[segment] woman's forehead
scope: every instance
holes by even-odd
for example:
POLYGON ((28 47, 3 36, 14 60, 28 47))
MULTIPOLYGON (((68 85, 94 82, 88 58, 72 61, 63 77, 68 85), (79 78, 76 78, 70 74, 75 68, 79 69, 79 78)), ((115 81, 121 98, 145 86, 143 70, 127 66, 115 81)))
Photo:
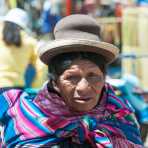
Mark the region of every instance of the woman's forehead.
POLYGON ((98 72, 101 72, 101 70, 98 65, 97 65, 89 60, 81 59, 77 59, 73 61, 71 65, 67 70, 73 72, 74 72, 81 69, 81 70, 90 71, 94 72, 94 70, 98 72))
POLYGON ((93 62, 89 60, 85 59, 76 59, 72 61, 71 66, 71 67, 74 66, 72 67, 76 66, 80 66, 93 67, 91 66, 98 67, 98 68, 100 67, 93 62))
POLYGON ((72 59, 67 59, 62 62, 65 64, 69 64, 70 66, 77 65, 86 65, 84 64, 92 65, 96 65, 97 66, 94 62, 88 59, 83 58, 79 57, 78 58, 72 59))

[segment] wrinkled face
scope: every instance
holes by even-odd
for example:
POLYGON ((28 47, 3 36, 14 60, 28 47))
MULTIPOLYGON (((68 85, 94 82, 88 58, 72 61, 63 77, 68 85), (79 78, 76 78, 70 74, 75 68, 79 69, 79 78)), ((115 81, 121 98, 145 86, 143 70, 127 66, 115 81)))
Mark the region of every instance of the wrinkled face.
POLYGON ((88 111, 95 107, 97 104, 99 100, 101 93, 101 91, 104 85, 104 76, 99 67, 95 64, 90 61, 77 59, 73 61, 70 67, 63 72, 58 79, 56 85, 56 87, 64 99, 65 103, 68 105, 71 110, 78 111, 88 111))

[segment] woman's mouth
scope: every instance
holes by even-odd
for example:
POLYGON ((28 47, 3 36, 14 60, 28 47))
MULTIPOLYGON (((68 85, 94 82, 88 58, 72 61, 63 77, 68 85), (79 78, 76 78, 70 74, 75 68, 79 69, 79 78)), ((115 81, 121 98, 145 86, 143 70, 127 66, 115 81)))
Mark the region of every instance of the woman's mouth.
POLYGON ((79 103, 83 102, 81 103, 88 101, 92 99, 92 97, 78 97, 80 98, 75 98, 73 99, 77 102, 81 102, 79 103))

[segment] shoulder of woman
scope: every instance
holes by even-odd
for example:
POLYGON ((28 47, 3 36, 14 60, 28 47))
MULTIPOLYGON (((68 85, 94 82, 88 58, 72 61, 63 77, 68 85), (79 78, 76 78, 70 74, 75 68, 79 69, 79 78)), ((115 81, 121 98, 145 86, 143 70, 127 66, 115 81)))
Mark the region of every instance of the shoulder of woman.
POLYGON ((37 42, 36 38, 35 38, 31 35, 30 35, 23 31, 21 31, 21 34, 24 45, 25 44, 36 46, 37 42))

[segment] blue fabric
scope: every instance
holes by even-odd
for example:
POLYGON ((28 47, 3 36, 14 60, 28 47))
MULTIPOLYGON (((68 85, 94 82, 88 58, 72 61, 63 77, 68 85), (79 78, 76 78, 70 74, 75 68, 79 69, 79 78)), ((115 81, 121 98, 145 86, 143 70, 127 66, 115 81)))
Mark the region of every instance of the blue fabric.
POLYGON ((140 4, 147 4, 148 6, 148 0, 137 0, 137 3, 140 4))
POLYGON ((24 76, 25 78, 25 86, 26 88, 31 87, 31 85, 35 77, 36 73, 36 71, 34 67, 30 64, 29 64, 27 68, 24 76))
MULTIPOLYGON (((0 100, 4 101, 0 103, 0 107, 5 103, 5 108, 0 109, 2 125, 4 125, 4 138, 7 148, 12 148, 16 146, 23 146, 28 147, 41 146, 48 144, 48 146, 52 145, 55 143, 62 142, 66 138, 63 133, 65 132, 65 136, 69 136, 69 132, 74 131, 78 134, 80 142, 84 142, 85 133, 84 128, 93 132, 96 129, 101 132, 101 131, 106 133, 115 134, 117 128, 117 132, 119 127, 120 131, 121 130, 127 139, 135 143, 142 145, 138 128, 132 117, 130 112, 129 116, 133 119, 129 120, 129 119, 123 121, 127 121, 128 123, 121 122, 116 119, 116 114, 121 113, 120 109, 126 110, 126 107, 119 105, 118 102, 113 102, 111 98, 112 98, 113 93, 111 90, 107 92, 109 100, 107 104, 113 106, 115 105, 116 109, 114 116, 107 116, 107 118, 102 117, 102 120, 94 118, 88 115, 82 117, 78 120, 71 122, 66 126, 61 128, 57 127, 56 131, 49 129, 53 126, 44 126, 44 122, 48 117, 44 114, 39 106, 33 102, 35 97, 38 92, 38 90, 29 89, 25 91, 17 90, 11 90, 8 94, 8 92, 3 93, 3 95, 0 95, 0 100), (103 124, 114 128, 114 132, 111 131, 105 128, 106 127, 102 128, 103 124), (88 125, 88 129, 83 127, 85 127, 87 127, 83 125, 88 125), (38 130, 43 132, 39 134, 38 130)), ((109 140, 107 136, 102 136, 98 132, 96 138, 94 142, 102 142, 109 140)), ((57 120, 61 121, 60 124, 63 123, 59 116, 55 121, 52 121, 52 124, 56 124, 57 120)), ((111 145, 109 142, 108 147, 111 145)), ((128 115, 125 116, 128 118, 128 115)), ((121 100, 123 103, 125 102, 121 100)))
POLYGON ((47 33, 52 32, 55 25, 61 18, 61 16, 55 15, 50 14, 50 10, 44 10, 41 16, 42 20, 41 32, 43 33, 47 33))
POLYGON ((148 122, 148 104, 144 102, 144 100, 142 96, 134 94, 133 91, 134 86, 131 84, 127 82, 123 85, 120 85, 118 88, 121 90, 122 94, 122 98, 123 98, 127 99, 133 108, 134 108, 135 112, 136 115, 139 122, 141 123, 148 122))
POLYGON ((9 106, 9 103, 5 100, 5 96, 0 96, 0 122, 1 124, 5 121, 4 117, 4 113, 8 110, 9 106))

